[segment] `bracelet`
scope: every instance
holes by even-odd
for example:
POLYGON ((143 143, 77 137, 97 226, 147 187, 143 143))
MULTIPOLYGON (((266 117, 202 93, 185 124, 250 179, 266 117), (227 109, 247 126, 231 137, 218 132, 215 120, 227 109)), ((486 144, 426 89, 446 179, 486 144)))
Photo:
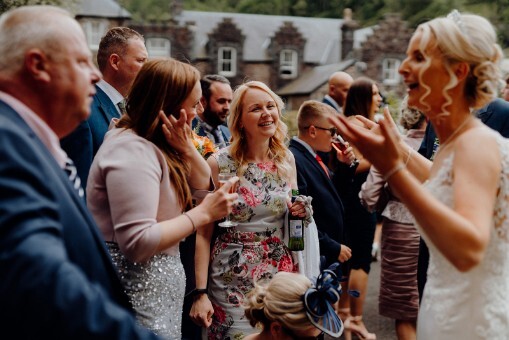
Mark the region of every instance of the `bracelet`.
POLYGON ((193 232, 191 233, 195 233, 197 230, 197 229, 194 222, 191 218, 187 213, 188 212, 183 212, 182 215, 186 216, 190 221, 192 225, 193 229, 193 232))
POLYGON ((401 163, 399 163, 387 172, 388 173, 384 175, 383 180, 386 182, 395 174, 401 170, 405 168, 405 164, 401 163))
POLYGON ((405 165, 407 165, 409 162, 411 158, 412 154, 414 150, 414 149, 409 146, 408 149, 409 149, 407 157, 405 161, 405 165))
POLYGON ((196 289, 198 288, 194 289, 191 293, 191 296, 194 297, 198 296, 199 295, 204 295, 202 294, 208 295, 208 290, 206 289, 196 289))

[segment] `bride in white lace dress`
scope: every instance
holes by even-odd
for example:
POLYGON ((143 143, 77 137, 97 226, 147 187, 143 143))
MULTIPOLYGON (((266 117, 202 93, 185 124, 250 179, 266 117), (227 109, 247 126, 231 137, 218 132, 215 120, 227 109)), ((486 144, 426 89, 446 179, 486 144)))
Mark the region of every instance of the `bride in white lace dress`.
POLYGON ((417 335, 419 339, 509 339, 509 143, 496 132, 488 128, 470 114, 470 109, 484 106, 496 95, 499 76, 497 64, 501 56, 494 29, 488 21, 478 15, 467 15, 454 11, 445 18, 434 19, 419 26, 409 44, 407 56, 399 69, 408 88, 408 105, 415 107, 425 113, 433 125, 441 144, 433 164, 404 145, 395 130, 395 126, 387 109, 384 120, 378 125, 359 118, 364 125, 354 124, 341 117, 334 121, 340 130, 385 176, 391 187, 414 215, 419 229, 430 249, 430 265, 428 271, 428 279, 419 313, 417 335))

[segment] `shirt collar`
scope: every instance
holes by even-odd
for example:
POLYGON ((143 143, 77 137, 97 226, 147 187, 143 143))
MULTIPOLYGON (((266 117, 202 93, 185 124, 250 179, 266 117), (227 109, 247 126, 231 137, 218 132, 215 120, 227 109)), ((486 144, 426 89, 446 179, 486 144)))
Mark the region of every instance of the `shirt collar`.
POLYGON ((0 100, 3 101, 19 114, 19 115, 32 130, 35 134, 42 142, 55 159, 60 167, 64 169, 67 156, 64 150, 60 147, 60 142, 58 137, 52 129, 47 125, 45 121, 21 101, 5 92, 0 91, 0 100))
POLYGON ((117 104, 125 99, 114 87, 104 80, 102 78, 97 84, 98 87, 105 92, 105 93, 114 104, 118 112, 121 114, 120 110, 117 104))
POLYGON ((316 152, 312 149, 310 145, 304 141, 300 139, 296 136, 295 135, 292 139, 299 143, 306 148, 308 152, 310 152, 314 159, 315 157, 316 159, 316 152))

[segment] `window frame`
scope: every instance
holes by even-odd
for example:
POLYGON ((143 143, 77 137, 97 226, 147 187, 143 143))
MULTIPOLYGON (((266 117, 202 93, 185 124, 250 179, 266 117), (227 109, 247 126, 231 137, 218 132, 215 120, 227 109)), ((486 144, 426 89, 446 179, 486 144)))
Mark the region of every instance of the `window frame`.
POLYGON ((401 64, 401 60, 392 57, 390 58, 384 58, 382 62, 382 76, 383 84, 388 85, 398 85, 401 81, 401 77, 399 73, 399 68, 401 64), (393 65, 390 64, 393 63, 393 65))
POLYGON ((171 43, 170 39, 162 37, 147 37, 145 41, 145 43, 149 57, 149 58, 166 57, 171 57, 171 43), (165 43, 159 46, 152 46, 150 45, 155 42, 160 43, 160 42, 164 42, 165 43), (154 50, 156 50, 156 52, 154 55, 154 50))
POLYGON ((82 25, 87 41, 88 46, 92 51, 96 51, 99 49, 99 45, 102 38, 108 30, 108 20, 89 19, 89 20, 83 22, 82 25), (94 33, 94 27, 97 27, 97 29, 94 33))
POLYGON ((236 75, 237 61, 237 51, 235 48, 228 46, 222 46, 224 47, 219 47, 218 52, 218 62, 217 60, 218 74, 227 77, 232 77, 236 75), (230 58, 228 59, 224 57, 224 52, 230 52, 230 58), (230 65, 230 70, 225 70, 226 65, 230 65))
POLYGON ((290 49, 282 49, 279 54, 279 63, 280 61, 279 70, 279 76, 283 79, 293 79, 297 77, 298 63, 298 54, 296 50, 290 49), (290 55, 291 57, 289 61, 283 57, 290 55), (282 73, 285 71, 289 71, 289 74, 282 73))

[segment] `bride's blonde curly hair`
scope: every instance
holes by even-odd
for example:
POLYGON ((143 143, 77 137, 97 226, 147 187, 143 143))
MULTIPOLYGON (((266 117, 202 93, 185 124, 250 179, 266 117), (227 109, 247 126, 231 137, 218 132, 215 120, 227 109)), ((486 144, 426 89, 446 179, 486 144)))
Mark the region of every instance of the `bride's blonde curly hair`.
MULTIPOLYGON (((495 30, 489 21, 481 16, 470 14, 461 14, 455 10, 454 15, 434 19, 419 26, 415 32, 423 32, 420 49, 425 52, 432 36, 436 39, 435 45, 442 54, 446 69, 451 77, 450 82, 444 86, 443 93, 446 100, 442 107, 442 112, 447 115, 446 107, 452 103, 452 98, 447 91, 458 84, 458 80, 450 66, 457 62, 466 62, 470 67, 470 72, 467 76, 464 95, 468 102, 470 108, 479 108, 487 104, 497 95, 500 84, 500 71, 498 65, 502 55, 501 49, 498 44, 495 30)), ((432 89, 419 79, 420 83, 427 91, 426 95, 421 98, 421 105, 430 106, 422 101, 432 89)), ((419 76, 420 79, 428 67, 424 67, 419 76)), ((426 62, 429 68, 431 60, 427 58, 426 62)))

